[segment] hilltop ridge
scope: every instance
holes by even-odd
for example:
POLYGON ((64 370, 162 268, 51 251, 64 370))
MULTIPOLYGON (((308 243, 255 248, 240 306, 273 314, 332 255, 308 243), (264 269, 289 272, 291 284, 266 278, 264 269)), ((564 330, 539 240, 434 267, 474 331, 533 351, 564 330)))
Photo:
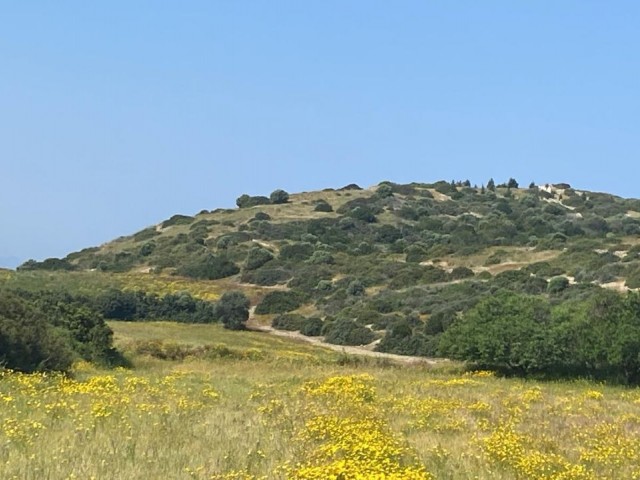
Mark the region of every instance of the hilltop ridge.
POLYGON ((513 178, 503 184, 474 187, 468 181, 400 184, 385 182, 365 189, 353 184, 341 188, 291 194, 277 189, 269 196, 240 195, 235 209, 203 210, 193 216, 180 214, 130 235, 56 259, 25 262, 19 271, 54 270, 136 276, 139 287, 158 279, 186 287, 207 285, 192 289, 195 295, 210 300, 210 291, 242 290, 250 294, 259 321, 280 329, 298 330, 307 335, 323 335, 330 343, 355 345, 366 344, 386 352, 419 355, 436 355, 439 335, 461 314, 500 290, 544 297, 553 304, 589 298, 602 288, 626 291, 640 288, 640 200, 574 189, 567 182, 521 188, 513 178))

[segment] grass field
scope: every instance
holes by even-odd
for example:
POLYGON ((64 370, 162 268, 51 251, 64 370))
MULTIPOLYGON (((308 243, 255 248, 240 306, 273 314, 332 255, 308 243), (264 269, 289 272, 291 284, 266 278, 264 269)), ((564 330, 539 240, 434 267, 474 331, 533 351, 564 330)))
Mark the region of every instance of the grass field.
POLYGON ((131 356, 135 368, 104 371, 79 363, 72 378, 53 375, 24 375, 8 372, 0 374, 0 479, 252 479, 256 478, 327 479, 629 479, 640 478, 640 391, 585 382, 549 383, 498 378, 485 372, 465 373, 459 368, 401 367, 369 360, 355 359, 319 348, 258 333, 226 331, 217 326, 113 322, 117 344, 131 356), (138 353, 140 348, 154 343, 194 353, 176 362, 138 353))

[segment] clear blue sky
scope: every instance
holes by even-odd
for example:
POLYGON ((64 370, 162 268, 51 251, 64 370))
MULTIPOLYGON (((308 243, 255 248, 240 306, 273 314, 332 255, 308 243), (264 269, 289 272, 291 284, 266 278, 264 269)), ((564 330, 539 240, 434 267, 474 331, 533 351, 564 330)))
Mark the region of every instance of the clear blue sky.
POLYGON ((0 2, 0 265, 12 266, 27 259, 57 256, 134 232, 175 214, 231 206, 241 193, 266 194, 279 187, 291 192, 340 186, 353 182, 366 186, 385 180, 401 182, 467 179, 479 184, 492 177, 500 181, 512 176, 522 183, 564 181, 578 187, 638 198, 640 138, 640 1, 349 1, 96 1, 0 2))

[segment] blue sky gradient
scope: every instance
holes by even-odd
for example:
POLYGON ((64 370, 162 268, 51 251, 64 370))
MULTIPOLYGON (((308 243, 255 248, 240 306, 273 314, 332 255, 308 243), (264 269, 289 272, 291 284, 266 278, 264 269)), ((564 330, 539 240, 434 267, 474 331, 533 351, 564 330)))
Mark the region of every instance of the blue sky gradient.
POLYGON ((566 181, 577 187, 638 198, 638 159, 640 151, 640 3, 633 1, 427 1, 187 1, 155 1, 0 2, 0 266, 14 266, 29 258, 59 256, 136 231, 176 214, 232 206, 241 193, 266 194, 279 187, 292 192, 342 186, 353 182, 366 186, 385 180, 400 182, 468 179, 479 184, 492 177, 501 182, 512 176, 523 184, 566 181))

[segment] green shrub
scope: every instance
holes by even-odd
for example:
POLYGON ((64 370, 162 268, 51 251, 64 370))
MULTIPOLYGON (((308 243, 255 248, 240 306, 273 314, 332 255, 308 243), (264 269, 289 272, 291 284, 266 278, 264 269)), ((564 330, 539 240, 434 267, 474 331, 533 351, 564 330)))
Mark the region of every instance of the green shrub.
POLYGON ((329 252, 325 251, 315 251, 312 255, 307 261, 311 264, 325 264, 330 265, 335 263, 335 259, 329 252))
POLYGON ((636 268, 636 269, 627 274, 625 285, 629 288, 631 289, 635 289, 640 288, 640 268, 636 268))
POLYGON ((133 235, 134 242, 139 242, 143 241, 148 240, 159 235, 160 235, 155 226, 151 226, 133 235))
POLYGON ((373 223, 377 222, 377 218, 374 212, 370 207, 366 206, 357 206, 351 210, 348 214, 351 218, 367 223, 373 223))
POLYGON ((267 221, 271 220, 271 216, 265 212, 260 211, 256 213, 253 218, 258 221, 267 221))
POLYGON ((25 262, 16 269, 24 271, 31 270, 48 270, 52 271, 57 270, 64 270, 69 271, 77 268, 66 259, 52 258, 48 258, 41 262, 33 260, 29 260, 25 262))
POLYGON ((260 196, 251 196, 244 194, 236 199, 236 205, 240 208, 249 208, 254 206, 263 205, 267 205, 271 203, 270 199, 268 197, 260 196))
POLYGON ((353 296, 363 296, 366 294, 365 290, 365 286, 362 281, 358 280, 352 280, 347 287, 346 291, 348 295, 353 296))
POLYGON ((323 200, 319 200, 316 204, 314 208, 314 211, 319 212, 324 212, 328 213, 329 212, 333 212, 333 207, 327 202, 323 200))
POLYGON ((279 258, 283 260, 291 260, 295 261, 304 260, 308 259, 314 252, 314 248, 311 244, 304 242, 296 242, 290 244, 284 245, 280 250, 279 258))
POLYGON ((178 274, 193 278, 211 280, 228 277, 237 274, 240 270, 237 265, 224 256, 214 255, 209 255, 180 267, 177 271, 178 274))
POLYGON ((361 326, 352 320, 344 318, 334 321, 327 330, 325 336, 325 341, 329 343, 340 345, 363 345, 371 343, 375 339, 375 335, 370 329, 361 326))
POLYGON ((566 277, 562 276, 558 276, 553 278, 548 282, 547 291, 552 294, 556 294, 561 292, 565 290, 565 289, 569 287, 569 281, 566 277))
POLYGON ((26 372, 31 372, 39 370, 68 370, 74 357, 69 344, 65 339, 61 331, 56 330, 47 320, 43 313, 32 307, 28 303, 14 295, 4 292, 0 292, 0 365, 8 368, 26 372))
POLYGON ((274 258, 273 254, 269 251, 264 248, 260 247, 254 247, 249 250, 246 258, 245 265, 245 269, 250 270, 254 270, 261 267, 274 258))
POLYGON ((176 214, 171 217, 163 222, 162 221, 161 227, 166 228, 170 226, 180 225, 184 225, 192 223, 195 219, 191 216, 176 214))
POLYGON ((292 272, 286 269, 281 267, 268 268, 264 267, 251 271, 244 272, 241 278, 242 282, 254 284, 262 286, 273 286, 279 284, 284 284, 292 278, 292 272))
POLYGON ((288 202, 289 200, 289 195, 286 191, 279 189, 277 189, 270 194, 270 202, 273 204, 283 204, 288 202))
POLYGON ((304 320, 300 328, 300 333, 307 336, 320 336, 322 331, 323 323, 322 319, 318 317, 309 317, 304 320))
POLYGON ((249 317, 249 310, 250 302, 244 293, 237 291, 225 292, 216 305, 215 310, 216 316, 223 324, 225 328, 232 330, 242 330, 246 328, 246 322, 249 317))
POLYGON ((469 268, 461 266, 462 267, 455 267, 449 275, 451 280, 456 280, 468 278, 474 276, 474 272, 469 268))
POLYGON ((294 291, 274 291, 268 293, 264 298, 257 306, 255 310, 256 314, 273 314, 290 312, 302 306, 306 299, 305 295, 294 291))
POLYGON ((283 314, 275 317, 272 321, 272 327, 281 330, 296 331, 301 329, 305 319, 302 315, 296 314, 283 314))

